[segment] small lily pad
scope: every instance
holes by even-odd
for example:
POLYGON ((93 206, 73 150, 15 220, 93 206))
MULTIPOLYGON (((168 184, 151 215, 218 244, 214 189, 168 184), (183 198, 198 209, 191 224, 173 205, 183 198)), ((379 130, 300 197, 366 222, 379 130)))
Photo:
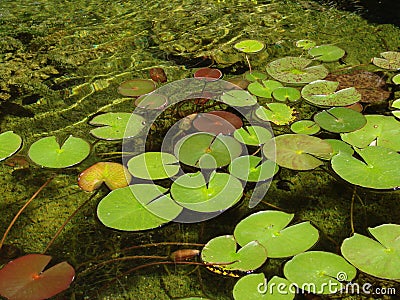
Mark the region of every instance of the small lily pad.
POLYGON ((308 39, 301 39, 303 40, 299 40, 295 42, 296 47, 303 48, 301 49, 307 50, 315 46, 316 46, 316 42, 308 39))
POLYGON ((287 279, 301 289, 314 294, 331 294, 339 292, 340 290, 344 288, 348 281, 351 282, 355 277, 357 272, 355 268, 351 265, 342 257, 332 253, 320 251, 308 251, 297 255, 285 264, 284 269, 284 274, 287 279))
POLYGON ((390 51, 386 51, 388 52, 384 52, 380 53, 380 54, 382 58, 380 58, 374 57, 372 61, 373 64, 379 67, 384 69, 395 70, 399 70, 400 68, 400 52, 390 51))
POLYGON ((169 153, 161 152, 146 152, 133 157, 128 161, 127 166, 130 173, 135 177, 143 179, 151 180, 155 180, 169 178, 177 174, 180 168, 178 160, 175 156, 169 153))
POLYGON ((263 80, 267 78, 268 75, 264 73, 256 71, 252 71, 254 72, 249 72, 245 74, 245 79, 247 79, 249 81, 254 82, 259 80, 263 80))
POLYGON ((264 49, 265 45, 261 42, 257 40, 247 39, 249 40, 244 40, 235 44, 234 47, 237 50, 246 53, 256 53, 264 49))
POLYGON ((288 124, 295 119, 294 113, 295 113, 294 109, 283 103, 270 103, 260 107, 256 110, 256 116, 262 120, 272 122, 278 125, 286 125, 288 124))
POLYGON ((156 89, 156 85, 154 81, 147 79, 131 79, 133 80, 128 80, 120 84, 119 88, 118 86, 118 91, 121 95, 131 97, 135 97, 150 93, 156 89))
POLYGON ((140 108, 146 109, 161 110, 165 108, 168 104, 168 97, 164 95, 155 93, 149 93, 151 94, 144 95, 140 97, 135 100, 135 105, 140 108))
POLYGON ((301 120, 292 124, 291 127, 290 127, 293 132, 299 134, 303 134, 312 135, 318 133, 320 130, 320 126, 313 121, 309 120, 301 120))
POLYGON ((341 152, 333 157, 331 162, 333 170, 341 177, 352 184, 375 189, 392 189, 400 186, 400 179, 399 175, 400 171, 400 154, 390 149, 377 146, 371 146, 358 150, 356 149, 357 154, 362 158, 362 161, 345 152, 341 152))
POLYGON ((351 109, 346 108, 342 107, 336 107, 317 113, 314 117, 315 122, 322 128, 328 131, 338 133, 349 132, 357 130, 361 128, 365 125, 367 121, 364 115, 351 109))
POLYGON ((251 241, 238 250, 236 242, 232 235, 227 235, 214 238, 207 242, 201 252, 201 258, 204 263, 209 264, 214 264, 220 266, 224 269, 229 270, 252 271, 264 264, 267 259, 267 253, 265 248, 257 241, 251 241))
POLYGON ((304 86, 301 92, 302 97, 306 100, 312 104, 319 106, 345 106, 350 105, 361 100, 361 94, 353 87, 343 89, 336 91, 339 85, 338 82, 323 80, 316 80, 304 86))
POLYGON ((283 87, 283 86, 280 82, 273 80, 263 80, 260 82, 258 81, 250 83, 248 87, 248 91, 254 95, 259 97, 270 98, 272 97, 272 93, 276 88, 283 87))
POLYGON ((234 107, 239 107, 252 106, 256 104, 257 104, 257 98, 249 93, 249 92, 242 90, 231 90, 231 91, 224 93, 221 97, 221 101, 224 103, 234 107))
POLYGON ((316 59, 319 60, 323 62, 332 62, 337 61, 345 55, 345 51, 342 49, 334 45, 320 45, 309 49, 308 53, 316 59))
POLYGON ((241 221, 237 224, 234 231, 234 235, 238 244, 243 245, 255 240, 265 247, 270 258, 280 258, 292 256, 305 251, 312 247, 318 241, 319 235, 318 230, 308 222, 303 222, 287 227, 295 215, 277 211, 270 211, 262 211, 254 213, 241 221))
POLYGON ((240 142, 247 145, 258 146, 267 142, 268 140, 272 138, 272 134, 271 131, 266 128, 259 126, 246 126, 235 130, 234 134, 234 138, 240 142))
POLYGON ((352 237, 345 239, 341 247, 341 251, 344 257, 353 265, 363 272, 379 278, 382 278, 392 280, 400 280, 400 257, 398 254, 400 250, 400 225, 394 224, 384 224, 382 225, 368 229, 371 234, 376 240, 370 238, 360 234, 355 233, 352 237))
POLYGON ((119 140, 124 138, 128 138, 136 136, 144 128, 145 122, 144 118, 136 114, 126 113, 121 112, 115 113, 109 113, 101 114, 94 117, 89 123, 90 124, 98 127, 90 131, 91 134, 97 138, 108 140, 119 140))
POLYGON ((275 89, 274 89, 272 93, 273 98, 279 101, 285 101, 290 100, 288 101, 294 102, 300 99, 301 98, 301 94, 299 90, 295 88, 291 87, 279 87, 275 89))
POLYGON ((6 158, 11 156, 17 152, 20 148, 22 144, 22 138, 18 135, 16 134, 12 131, 8 131, 0 134, 0 161, 6 159, 6 158))
POLYGON ((49 137, 43 138, 33 143, 30 147, 28 155, 34 163, 44 167, 53 168, 65 168, 79 163, 85 159, 90 153, 90 145, 85 140, 71 136, 70 135, 61 146, 61 148, 54 135, 49 137))
MULTIPOLYGON (((391 105, 391 107, 396 109, 396 108, 400 109, 400 99, 396 99, 391 105)), ((400 119, 400 110, 395 110, 391 112, 397 119, 400 119)))
POLYGON ((400 85, 400 74, 398 74, 392 77, 392 82, 397 85, 400 85))
POLYGON ((341 140, 333 139, 325 139, 325 141, 329 143, 332 147, 333 151, 333 155, 335 155, 339 153, 340 152, 345 152, 349 154, 349 155, 353 155, 354 154, 354 150, 350 145, 346 143, 341 140))
POLYGON ((260 157, 248 155, 249 156, 241 156, 233 160, 228 169, 229 169, 230 174, 244 181, 254 182, 263 181, 273 177, 278 171, 279 167, 273 161, 267 160, 262 161, 260 157))
POLYGON ((300 57, 284 57, 271 62, 267 66, 267 71, 273 78, 282 82, 289 83, 308 83, 316 80, 325 78, 328 74, 328 71, 323 65, 309 66, 313 61, 309 59, 300 57))
POLYGON ((280 166, 296 170, 311 170, 323 164, 322 160, 330 160, 332 153, 332 148, 329 143, 319 138, 302 134, 284 134, 276 137, 267 142, 263 147, 263 152, 266 157, 276 162, 280 166))

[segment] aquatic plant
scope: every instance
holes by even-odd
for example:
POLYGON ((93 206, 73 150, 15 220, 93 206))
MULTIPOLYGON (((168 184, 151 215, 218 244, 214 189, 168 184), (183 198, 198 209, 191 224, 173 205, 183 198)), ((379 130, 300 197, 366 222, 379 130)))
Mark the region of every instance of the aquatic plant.
POLYGON ((194 78, 198 79, 202 79, 206 81, 214 81, 219 79, 222 78, 223 74, 222 73, 219 69, 214 68, 210 68, 206 67, 207 68, 202 68, 197 70, 194 74, 194 78))
POLYGON ((268 121, 278 125, 287 125, 295 119, 294 113, 295 113, 294 109, 287 105, 283 103, 270 103, 265 105, 258 108, 255 113, 258 118, 264 121, 268 121))
POLYGON ((248 57, 247 54, 252 54, 257 53, 263 50, 265 46, 263 42, 256 40, 251 39, 247 39, 234 44, 234 48, 239 51, 245 53, 245 57, 248 64, 250 73, 252 73, 252 68, 248 57))
POLYGON ((299 90, 295 88, 291 87, 278 87, 272 91, 272 96, 275 100, 282 101, 287 101, 294 102, 300 99, 301 98, 301 94, 299 90))
POLYGON ((345 55, 345 51, 342 49, 334 45, 318 45, 320 46, 311 47, 308 51, 309 55, 313 56, 314 58, 315 59, 324 62, 332 62, 337 61, 345 55))
MULTIPOLYGON (((393 101, 391 105, 391 108, 398 109, 400 109, 400 99, 396 99, 398 100, 393 101)), ((398 119, 400 119, 400 110, 393 110, 391 113, 398 119)))
POLYGON ((133 80, 129 80, 125 81, 119 85, 118 90, 118 91, 121 95, 131 97, 135 97, 150 93, 156 89, 156 86, 154 81, 147 79, 131 79, 133 80))
POLYGON ((396 75, 392 77, 392 82, 397 85, 400 85, 400 74, 396 74, 396 75))
POLYGON ((272 138, 272 134, 271 131, 264 127, 260 126, 246 126, 236 129, 233 134, 233 135, 235 139, 244 144, 252 146, 259 146, 265 143, 272 138))
POLYGON ((314 115, 314 120, 319 126, 325 130, 332 132, 338 133, 351 132, 359 129, 363 127, 367 122, 367 121, 364 115, 360 113, 350 109, 342 107, 335 107, 330 109, 322 111, 314 115))
POLYGON ((372 59, 372 63, 377 66, 384 69, 395 70, 399 70, 400 68, 400 52, 392 51, 388 51, 384 52, 380 52, 381 58, 375 57, 372 59))
POLYGON ((167 77, 164 70, 162 68, 158 67, 154 68, 152 68, 149 70, 149 74, 151 78, 154 82, 160 83, 164 83, 167 82, 167 77))
POLYGON ((225 93, 220 97, 220 100, 224 103, 230 106, 237 107, 241 107, 252 106, 256 104, 257 104, 257 98, 246 91, 242 90, 233 90, 225 93))
POLYGON ((211 133, 216 135, 221 134, 227 135, 233 133, 237 129, 242 127, 243 123, 240 117, 235 114, 225 111, 210 111, 206 113, 197 114, 196 118, 191 122, 194 128, 201 132, 206 132, 211 133))
POLYGON ((306 39, 302 39, 295 42, 295 46, 303 49, 304 50, 308 50, 316 46, 316 42, 312 40, 306 39))
POLYGON ((249 84, 248 88, 247 88, 249 92, 256 96, 266 98, 272 98, 272 93, 274 90, 284 86, 279 81, 271 80, 263 80, 259 81, 256 81, 249 84))
POLYGON ((168 104, 168 99, 165 95, 161 95, 156 93, 152 93, 144 95, 143 95, 139 97, 135 100, 135 105, 140 108, 147 109, 161 110, 165 108, 168 104))
POLYGON ((6 158, 11 156, 17 152, 20 148, 22 144, 22 138, 18 135, 16 134, 12 131, 8 131, 0 134, 0 161, 6 159, 6 158))
POLYGON ((316 122, 309 120, 301 120, 294 122, 290 127, 291 131, 298 134, 304 134, 311 135, 315 134, 319 132, 321 128, 320 127, 316 122))
POLYGON ((230 174, 241 180, 251 182, 257 182, 264 181, 271 178, 278 172, 279 168, 273 161, 269 160, 264 160, 257 156, 249 155, 247 156, 241 156, 233 160, 230 164, 228 168, 230 174))

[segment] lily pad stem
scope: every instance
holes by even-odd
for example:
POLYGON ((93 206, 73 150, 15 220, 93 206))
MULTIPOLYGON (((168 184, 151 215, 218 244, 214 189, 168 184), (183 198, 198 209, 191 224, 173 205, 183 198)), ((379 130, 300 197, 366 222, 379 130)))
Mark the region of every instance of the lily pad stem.
POLYGON ((252 73, 252 70, 250 62, 248 57, 246 53, 245 56, 245 57, 249 67, 249 72, 252 73))

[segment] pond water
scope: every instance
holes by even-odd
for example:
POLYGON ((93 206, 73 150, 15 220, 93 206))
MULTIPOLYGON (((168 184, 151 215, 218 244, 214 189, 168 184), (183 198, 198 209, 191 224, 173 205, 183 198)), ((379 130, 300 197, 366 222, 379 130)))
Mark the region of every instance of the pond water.
MULTIPOLYGON (((312 249, 339 254, 342 242, 354 232, 368 235, 367 228, 389 223, 399 223, 399 192, 394 185, 391 189, 369 189, 349 183, 334 172, 328 159, 313 170, 305 171, 284 167, 268 182, 269 187, 261 202, 251 209, 248 204, 255 184, 248 184, 240 201, 216 217, 200 222, 171 222, 150 230, 126 231, 106 227, 97 216, 98 203, 111 191, 102 185, 97 192, 85 192, 78 185, 78 175, 98 161, 122 162, 123 141, 95 138, 90 120, 101 113, 114 112, 132 113, 135 109, 134 98, 121 95, 117 88, 125 81, 136 78, 149 79, 151 69, 160 68, 165 72, 168 82, 156 84, 159 88, 192 77, 198 68, 211 67, 221 70, 225 81, 244 77, 249 68, 266 74, 266 66, 273 61, 286 56, 312 58, 306 50, 295 45, 300 40, 309 40, 318 45, 334 45, 345 51, 345 55, 331 62, 322 62, 330 76, 357 70, 373 72, 384 80, 387 97, 379 103, 364 103, 364 114, 377 114, 393 118, 388 104, 400 97, 399 87, 390 80, 398 70, 381 68, 370 61, 384 51, 400 51, 400 29, 392 24, 374 24, 353 13, 309 1, 272 0, 268 1, 208 1, 111 1, 75 0, 19 1, 1 0, 0 8, 0 132, 12 131, 22 137, 23 143, 18 153, 0 162, 0 186, 1 236, 22 206, 48 181, 46 185, 21 214, 7 236, 0 254, 0 265, 24 254, 44 253, 53 257, 52 264, 66 261, 75 268, 76 276, 70 287, 53 299, 174 299, 199 296, 203 299, 233 299, 232 290, 239 278, 214 273, 207 269, 198 256, 176 263, 169 257, 175 250, 190 249, 189 254, 196 254, 209 240, 222 235, 232 235, 238 222, 257 211, 274 210, 294 213, 293 224, 308 220, 319 230, 319 239, 312 249), (83 139, 92 145, 90 155, 79 164, 63 168, 42 168, 30 159, 28 153, 32 144, 44 137, 54 136, 61 142, 71 135, 83 139), (235 49, 234 44, 247 39, 261 41, 265 46, 262 51, 248 55, 235 49), (53 242, 58 229, 66 225, 53 242)), ((152 151, 159 151, 164 138, 171 126, 190 114, 219 109, 238 113, 233 109, 210 100, 182 102, 165 110, 151 126, 146 142, 137 137, 130 142, 152 151)), ((300 119, 310 119, 322 109, 303 100, 287 104, 296 111, 287 123, 270 125, 275 135, 290 134, 290 124, 300 119)), ((258 271, 270 278, 276 275, 284 278, 283 265, 289 258, 270 258, 258 271)), ((361 272, 355 280, 360 283, 369 282, 376 287, 400 289, 395 281, 383 280, 361 272)), ((319 138, 338 138, 339 134, 323 131, 315 135, 319 138)), ((334 297, 362 299, 364 295, 342 294, 334 297)), ((267 105, 271 100, 259 96, 259 105, 267 105)), ((389 173, 400 178, 398 164, 389 173)), ((394 127, 392 139, 396 141, 400 127, 394 127)), ((168 178, 158 183, 165 187, 171 186, 168 178)), ((304 84, 287 84, 300 91, 304 84)), ((173 88, 185 90, 187 86, 173 88)))

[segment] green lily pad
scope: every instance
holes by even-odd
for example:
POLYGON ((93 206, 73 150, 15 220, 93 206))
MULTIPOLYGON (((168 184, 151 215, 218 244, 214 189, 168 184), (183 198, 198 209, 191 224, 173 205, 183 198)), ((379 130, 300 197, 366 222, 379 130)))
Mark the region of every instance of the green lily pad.
POLYGON ((267 142, 268 140, 272 138, 272 134, 271 131, 266 128, 259 126, 246 126, 235 130, 234 134, 234 138, 240 142, 247 145, 258 146, 267 142))
POLYGON ((177 178, 171 186, 171 194, 174 200, 180 205, 191 210, 198 212, 213 212, 225 210, 232 206, 241 199, 243 191, 242 183, 232 175, 224 173, 218 173, 214 171, 211 175, 207 183, 203 175, 201 172, 193 173, 187 173, 177 178))
POLYGON ((8 131, 0 134, 0 161, 6 159, 6 158, 11 156, 17 152, 20 148, 22 144, 22 138, 18 135, 16 134, 12 131, 8 131))
POLYGON ((400 85, 400 74, 398 74, 392 77, 392 82, 397 85, 400 85))
POLYGON ((61 148, 54 135, 49 137, 43 138, 33 143, 30 147, 28 155, 33 162, 43 167, 54 168, 65 168, 79 163, 85 159, 90 153, 90 145, 85 140, 71 136, 70 135, 61 146, 61 148))
POLYGON ((304 39, 296 41, 295 45, 297 46, 295 47, 303 48, 301 49, 307 50, 315 46, 316 44, 316 42, 308 39, 304 39))
POLYGON ((239 107, 252 106, 256 104, 257 104, 257 98, 249 93, 249 92, 242 90, 231 90, 231 91, 224 93, 221 97, 221 101, 224 103, 230 105, 228 106, 239 107))
POLYGON ((131 97, 135 97, 150 93, 156 89, 156 85, 154 81, 147 79, 131 79, 133 80, 128 80, 120 84, 119 88, 118 86, 118 91, 121 95, 131 97))
POLYGON ((343 256, 353 265, 361 271, 376 277, 394 280, 400 280, 400 258, 399 254, 400 248, 400 225, 394 224, 384 224, 382 225, 368 229, 371 234, 376 240, 370 238, 356 233, 352 237, 344 239, 341 249, 343 256))
POLYGON ((267 281, 263 273, 258 274, 250 274, 243 277, 238 280, 233 289, 233 296, 235 300, 246 300, 250 299, 255 300, 290 300, 294 299, 295 295, 290 288, 290 282, 286 279, 276 276, 267 281))
POLYGON ((206 168, 210 168, 221 167, 227 165, 235 158, 239 156, 242 152, 242 145, 235 139, 233 137, 220 135, 215 136, 209 133, 199 132, 186 136, 178 141, 175 147, 175 154, 182 163, 192 166, 206 168))
MULTIPOLYGON (((398 108, 400 109, 400 99, 396 99, 391 105, 392 108, 398 108)), ((397 119, 400 119, 400 110, 399 110, 395 110, 391 112, 397 119)))
POLYGON ((345 152, 349 154, 349 155, 353 155, 354 154, 354 150, 350 145, 346 143, 341 140, 333 139, 325 139, 325 141, 329 143, 332 147, 333 151, 333 155, 335 155, 339 153, 340 152, 345 152))
POLYGON ((384 69, 395 70, 399 70, 400 68, 400 52, 390 51, 386 51, 388 52, 383 52, 379 54, 383 57, 379 58, 375 57, 372 59, 372 63, 377 66, 384 69))
POLYGON ((130 173, 135 177, 143 179, 151 180, 155 180, 169 178, 177 174, 180 168, 178 159, 173 155, 168 153, 160 152, 146 152, 133 157, 128 161, 127 166, 130 173))
POLYGON ((241 156, 233 160, 228 169, 229 169, 230 174, 242 180, 252 182, 264 181, 274 176, 278 172, 279 168, 274 162, 270 160, 265 160, 263 163, 261 158, 256 156, 246 155, 248 156, 241 156))
POLYGON ((167 190, 159 186, 151 184, 135 184, 135 185, 117 189, 112 191, 101 200, 97 208, 97 214, 100 220, 105 226, 119 230, 130 231, 138 231, 156 228, 176 218, 181 212, 183 208, 177 204, 168 196, 163 194, 167 190))
POLYGON ((300 134, 285 134, 276 137, 267 142, 263 147, 263 153, 267 158, 276 162, 280 166, 296 170, 311 170, 323 164, 322 160, 330 160, 332 153, 332 148, 329 143, 316 137, 300 134))
POLYGON ((249 81, 254 82, 259 80, 263 80, 267 78, 268 75, 264 73, 256 71, 252 71, 254 72, 249 72, 245 74, 245 79, 247 79, 249 81))
POLYGON ((328 74, 328 70, 322 65, 312 66, 308 67, 313 61, 310 59, 299 57, 284 57, 271 62, 267 66, 267 71, 273 78, 282 82, 289 83, 308 83, 316 80, 325 78, 328 74))
POLYGON ((272 258, 280 258, 292 256, 305 251, 312 247, 318 241, 319 235, 318 230, 308 222, 304 222, 287 227, 295 215, 277 211, 260 211, 249 216, 237 224, 234 231, 234 235, 239 245, 244 245, 255 239, 267 249, 268 256, 272 258))
POLYGON ((248 87, 248 91, 254 95, 259 97, 270 98, 272 97, 272 93, 276 88, 283 87, 283 86, 280 82, 273 80, 263 80, 260 82, 258 81, 250 83, 248 87))
POLYGON ((400 151, 400 122, 393 117, 389 116, 375 115, 366 115, 367 122, 365 126, 364 126, 358 130, 348 133, 342 133, 341 136, 342 140, 358 148, 364 148, 371 144, 388 148, 398 151, 400 151))
POLYGON ((320 45, 309 49, 308 53, 316 59, 319 60, 323 62, 332 62, 337 61, 345 55, 345 51, 342 49, 334 45, 320 45))
POLYGON ((168 104, 168 97, 164 95, 155 93, 149 93, 151 94, 144 95, 136 99, 135 104, 137 107, 145 109, 154 110, 160 110, 165 108, 168 104))
POLYGON ((291 127, 290 127, 293 132, 299 134, 303 134, 312 135, 318 133, 320 130, 320 126, 313 121, 309 120, 301 120, 292 124, 291 127))
POLYGON ((400 154, 391 149, 377 146, 370 146, 356 151, 363 161, 356 158, 345 152, 341 152, 333 157, 331 162, 333 170, 343 179, 353 184, 369 188, 380 189, 390 189, 400 187, 400 154))
POLYGON ((119 140, 124 138, 128 138, 136 136, 144 128, 145 124, 145 119, 139 115, 128 113, 119 112, 117 113, 113 113, 109 112, 111 113, 107 113, 95 116, 89 123, 90 124, 98 127, 90 131, 91 134, 97 138, 108 140, 119 140))
POLYGON ((299 90, 295 88, 291 87, 279 87, 275 89, 274 89, 272 93, 273 98, 279 101, 285 101, 290 100, 288 101, 294 102, 300 99, 301 98, 301 94, 299 90))
POLYGON ((234 47, 237 50, 246 53, 256 53, 264 49, 265 45, 261 42, 257 40, 247 39, 249 40, 244 40, 235 44, 234 47))
POLYGON ((340 290, 344 288, 348 281, 350 281, 355 278, 357 270, 342 257, 332 253, 320 251, 309 251, 307 252, 298 254, 285 264, 284 269, 284 275, 289 281, 295 284, 301 289, 314 294, 331 294, 339 292, 340 290))
POLYGON ((337 133, 350 132, 357 130, 361 128, 365 125, 367 121, 364 115, 354 110, 342 107, 335 107, 330 109, 317 113, 314 117, 315 122, 322 128, 328 131, 337 133))
POLYGON ((316 80, 304 86, 301 92, 303 98, 312 104, 319 106, 347 106, 352 104, 361 100, 361 94, 353 87, 343 89, 336 91, 339 85, 339 82, 324 80, 316 80))
POLYGON ((295 119, 294 113, 295 113, 294 109, 283 103, 270 103, 260 107, 256 110, 256 116, 262 120, 265 121, 269 121, 274 123, 278 125, 286 125, 288 124, 295 119))
POLYGON ((263 265, 267 259, 267 253, 265 248, 256 241, 252 241, 237 250, 237 243, 232 235, 226 235, 214 238, 207 242, 201 252, 201 258, 204 263, 217 265, 227 270, 253 271, 263 265))

